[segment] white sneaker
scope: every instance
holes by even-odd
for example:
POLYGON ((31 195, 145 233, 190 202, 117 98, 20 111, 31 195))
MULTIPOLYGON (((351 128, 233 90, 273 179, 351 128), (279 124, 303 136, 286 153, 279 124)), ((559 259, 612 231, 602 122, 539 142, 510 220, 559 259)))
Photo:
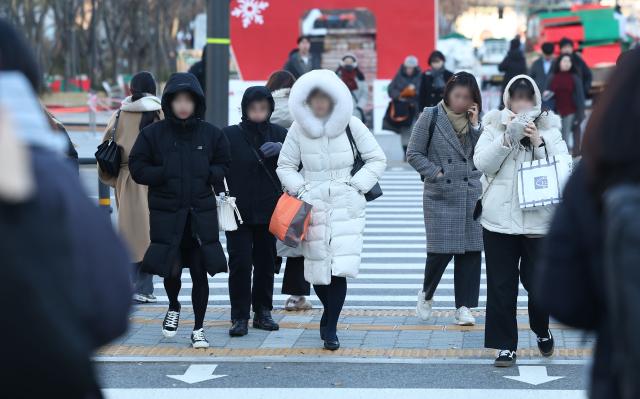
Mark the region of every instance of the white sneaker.
POLYGON ((152 294, 145 294, 135 293, 133 296, 133 300, 138 303, 155 303, 157 302, 157 298, 152 294))
POLYGON ((305 296, 295 296, 291 295, 285 302, 285 310, 290 311, 309 310, 313 308, 313 306, 311 302, 307 300, 305 296))
POLYGON ((193 330, 191 335, 192 347, 195 348, 207 348, 209 347, 209 343, 204 334, 204 332, 203 328, 197 330, 193 330))
POLYGON ((429 300, 425 300, 425 292, 421 290, 418 294, 418 299, 416 309, 416 313, 419 318, 424 321, 427 321, 431 316, 433 303, 433 299, 429 300))
POLYGON ((473 326, 476 321, 474 316, 472 315, 470 310, 467 307, 463 306, 456 310, 455 314, 456 324, 463 326, 473 326))

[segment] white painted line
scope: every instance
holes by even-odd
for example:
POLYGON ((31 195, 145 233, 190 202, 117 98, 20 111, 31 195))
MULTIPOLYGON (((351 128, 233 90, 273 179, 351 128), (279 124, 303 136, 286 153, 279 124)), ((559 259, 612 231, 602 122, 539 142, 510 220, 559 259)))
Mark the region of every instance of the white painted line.
POLYGON ((418 215, 416 218, 408 219, 400 219, 396 216, 395 220, 377 220, 373 218, 366 218, 366 225, 377 225, 375 226, 383 225, 396 226, 400 225, 407 226, 407 225, 416 226, 417 225, 424 226, 425 224, 423 217, 418 215))
POLYGON ((264 399, 276 398, 281 399, 342 399, 346 398, 355 399, 387 399, 396 397, 406 399, 484 399, 488 398, 495 399, 586 399, 586 392, 575 390, 537 390, 513 389, 409 389, 373 388, 234 388, 136 388, 106 389, 102 390, 106 399, 170 399, 181 398, 200 399, 223 398, 264 399))
POLYGON ((425 231, 424 227, 408 227, 404 228, 386 227, 365 227, 364 234, 371 233, 411 233, 415 234, 420 233, 424 233, 425 231))
POLYGON ((188 367, 184 374, 178 375, 167 375, 167 377, 189 384, 192 384, 220 378, 228 376, 226 375, 213 375, 217 366, 216 364, 193 364, 188 367))
MULTIPOLYGON (((231 362, 236 363, 255 363, 270 362, 279 363, 283 362, 290 363, 343 363, 366 364, 420 364, 465 365, 493 365, 493 359, 462 359, 458 358, 446 359, 410 358, 353 357, 343 356, 290 356, 276 355, 274 356, 258 356, 242 357, 238 356, 216 357, 215 361, 219 363, 231 362)), ((98 356, 91 359, 96 362, 123 363, 157 363, 161 362, 172 363, 189 363, 210 362, 211 358, 204 356, 106 356, 98 356)), ((571 365, 586 366, 590 364, 590 360, 580 359, 518 359, 518 364, 527 365, 571 365)))

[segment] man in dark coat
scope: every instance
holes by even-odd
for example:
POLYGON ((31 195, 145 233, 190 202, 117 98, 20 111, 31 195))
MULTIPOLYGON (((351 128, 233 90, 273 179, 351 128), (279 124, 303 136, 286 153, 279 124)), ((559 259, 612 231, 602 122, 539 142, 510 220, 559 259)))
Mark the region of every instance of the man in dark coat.
POLYGON ((148 126, 142 130, 130 153, 129 166, 133 179, 139 184, 149 186, 150 233, 151 244, 144 257, 142 267, 143 271, 164 277, 164 283, 169 299, 169 309, 163 323, 163 334, 167 337, 175 336, 178 325, 180 306, 178 299, 182 266, 188 267, 193 281, 192 300, 195 316, 192 344, 194 348, 208 348, 202 327, 208 301, 209 290, 207 276, 227 271, 226 259, 219 239, 216 200, 212 186, 219 192, 224 191, 223 181, 230 161, 228 141, 220 129, 202 120, 205 110, 205 99, 201 88, 195 76, 189 73, 175 73, 169 78, 162 97, 162 109, 166 119, 148 126), (192 108, 185 111, 182 106, 188 102, 192 108))
POLYGON ((583 92, 586 98, 588 99, 591 87, 593 75, 590 69, 584 60, 579 54, 575 52, 573 40, 565 37, 560 40, 559 46, 561 54, 567 54, 571 55, 573 64, 582 82, 583 88, 583 92))
POLYGON ((552 72, 554 48, 554 44, 550 42, 546 42, 541 45, 542 55, 533 62, 529 71, 529 75, 535 82, 541 92, 544 90, 549 76, 552 72))
POLYGON ((309 71, 321 68, 321 59, 317 54, 310 52, 311 42, 309 36, 302 36, 298 38, 297 43, 298 47, 290 52, 289 57, 283 68, 293 74, 296 79, 309 71))
POLYGON ((270 91, 264 86, 253 86, 245 91, 242 101, 242 120, 240 124, 227 127, 224 131, 230 142, 232 160, 228 175, 228 182, 231 196, 236 197, 237 205, 244 222, 237 231, 227 232, 227 247, 229 255, 229 289, 231 304, 231 316, 233 325, 229 332, 231 336, 242 336, 247 334, 248 321, 251 306, 255 312, 253 327, 268 330, 276 330, 280 327, 274 322, 271 316, 276 253, 275 240, 268 227, 274 209, 280 195, 281 186, 276 173, 277 161, 279 153, 286 135, 285 129, 268 121, 274 109, 274 101, 270 91), (250 280, 253 267, 253 286, 250 280))
POLYGON ((515 76, 528 73, 527 72, 526 60, 521 49, 521 43, 519 37, 516 37, 510 41, 510 48, 507 54, 503 60, 498 66, 498 70, 504 73, 501 93, 503 93, 506 86, 511 80, 515 76))

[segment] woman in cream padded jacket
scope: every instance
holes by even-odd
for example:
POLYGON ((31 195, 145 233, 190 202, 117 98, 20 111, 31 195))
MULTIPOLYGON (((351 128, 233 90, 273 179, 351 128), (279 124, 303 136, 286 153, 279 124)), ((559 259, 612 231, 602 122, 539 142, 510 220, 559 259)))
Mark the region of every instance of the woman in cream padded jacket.
POLYGON ((500 350, 494 364, 500 368, 515 365, 518 334, 516 314, 519 279, 529 294, 528 314, 531 328, 537 336, 538 347, 543 356, 552 356, 554 347, 553 337, 549 328, 549 314, 537 306, 530 290, 532 277, 536 271, 537 252, 542 238, 547 231, 554 207, 546 207, 523 210, 519 207, 517 170, 522 162, 568 153, 560 131, 560 118, 551 112, 541 112, 541 95, 536 83, 527 75, 518 75, 507 84, 503 97, 505 109, 488 112, 483 120, 484 129, 475 148, 474 164, 483 174, 483 209, 481 221, 483 232, 487 279, 487 297, 485 331, 485 347, 500 350), (510 123, 516 114, 525 114, 533 119, 523 130, 510 123))
POLYGON ((313 206, 310 225, 302 247, 304 258, 305 279, 312 284, 325 309, 321 323, 321 334, 327 349, 337 349, 339 345, 336 334, 336 324, 346 293, 346 277, 356 277, 360 266, 364 227, 366 202, 364 196, 379 180, 386 168, 386 157, 372 134, 360 120, 352 116, 353 102, 348 88, 333 72, 326 70, 315 70, 304 75, 295 82, 290 94, 289 107, 294 119, 280 154, 277 173, 287 191, 294 194, 302 194, 302 198, 313 206), (356 145, 366 164, 352 177, 354 158, 346 131, 348 127, 351 131, 356 145), (300 173, 300 164, 305 168, 300 173))

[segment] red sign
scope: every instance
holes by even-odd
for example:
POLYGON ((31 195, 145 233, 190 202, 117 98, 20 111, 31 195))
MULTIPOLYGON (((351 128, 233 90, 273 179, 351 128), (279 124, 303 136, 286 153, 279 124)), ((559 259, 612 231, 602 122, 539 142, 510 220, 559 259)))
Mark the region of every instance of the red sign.
POLYGON ((376 22, 377 79, 391 79, 407 55, 412 54, 418 56, 422 65, 426 65, 429 53, 434 49, 436 37, 436 12, 434 0, 404 0, 400 1, 384 0, 234 0, 230 2, 231 18, 231 44, 243 80, 266 80, 272 72, 282 68, 288 57, 289 52, 296 47, 296 39, 301 33, 300 27, 302 19, 307 11, 316 8, 321 10, 340 9, 367 9, 374 15, 376 22))

